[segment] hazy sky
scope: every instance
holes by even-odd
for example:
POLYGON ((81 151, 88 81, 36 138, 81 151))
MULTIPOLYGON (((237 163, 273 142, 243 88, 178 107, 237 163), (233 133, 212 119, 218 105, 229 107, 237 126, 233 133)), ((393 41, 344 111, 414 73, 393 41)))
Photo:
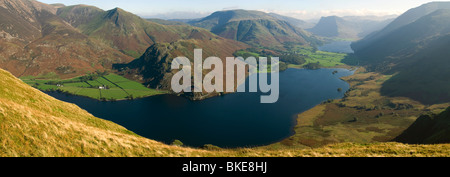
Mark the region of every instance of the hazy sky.
POLYGON ((152 16, 157 16, 163 18, 191 18, 197 16, 205 16, 215 11, 223 10, 236 9, 259 10, 267 12, 272 12, 303 19, 318 18, 322 16, 336 15, 340 16, 355 15, 388 15, 395 14, 399 15, 409 9, 431 1, 432 0, 38 0, 45 3, 62 3, 66 5, 82 4, 93 5, 106 10, 112 9, 118 7, 134 13, 138 15, 147 17, 152 16))

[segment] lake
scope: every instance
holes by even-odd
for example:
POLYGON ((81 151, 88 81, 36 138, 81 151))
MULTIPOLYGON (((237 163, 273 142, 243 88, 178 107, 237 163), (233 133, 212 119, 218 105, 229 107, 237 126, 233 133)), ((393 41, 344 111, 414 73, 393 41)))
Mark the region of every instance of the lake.
POLYGON ((336 41, 329 43, 322 46, 318 47, 319 50, 323 51, 339 53, 354 53, 353 48, 352 50, 351 45, 352 41, 336 41))
POLYGON ((329 99, 337 99, 342 98, 344 94, 349 88, 349 84, 339 78, 350 75, 354 72, 344 69, 320 69, 316 70, 296 69, 289 69, 280 73, 280 97, 277 103, 271 104, 260 104, 260 95, 268 95, 264 93, 234 93, 199 101, 192 101, 183 97, 179 97, 172 95, 161 95, 134 100, 111 102, 103 102, 83 97, 53 92, 46 93, 60 100, 76 104, 97 117, 115 122, 144 137, 162 142, 169 143, 176 139, 182 141, 185 145, 197 147, 207 144, 230 148, 239 147, 249 147, 267 145, 282 140, 294 134, 293 128, 296 124, 296 115, 309 109, 329 99), (332 74, 334 70, 339 72, 336 74, 332 74), (337 88, 343 88, 340 93, 337 88))

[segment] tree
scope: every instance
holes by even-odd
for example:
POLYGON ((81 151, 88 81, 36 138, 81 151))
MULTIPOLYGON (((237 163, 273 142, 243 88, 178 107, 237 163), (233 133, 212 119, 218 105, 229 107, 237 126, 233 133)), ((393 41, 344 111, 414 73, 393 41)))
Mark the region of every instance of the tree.
POLYGON ((304 56, 297 54, 286 54, 282 56, 281 55, 280 60, 287 63, 298 65, 301 65, 305 63, 306 63, 306 61, 305 56, 304 56))
POLYGON ((181 141, 176 139, 177 140, 174 140, 171 144, 171 145, 178 146, 183 146, 184 145, 181 141))
POLYGON ((315 70, 320 68, 321 67, 320 62, 316 62, 318 63, 309 63, 303 67, 306 69, 315 70))

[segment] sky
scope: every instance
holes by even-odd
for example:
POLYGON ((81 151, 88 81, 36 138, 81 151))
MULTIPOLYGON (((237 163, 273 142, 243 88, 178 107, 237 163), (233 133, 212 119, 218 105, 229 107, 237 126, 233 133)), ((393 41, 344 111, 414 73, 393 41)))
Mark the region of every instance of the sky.
POLYGON ((48 4, 57 3, 62 3, 66 5, 70 5, 83 4, 96 6, 102 9, 107 10, 119 7, 125 10, 129 11, 142 17, 155 17, 167 19, 177 18, 180 19, 197 18, 206 16, 216 11, 237 9, 256 10, 267 12, 271 12, 306 20, 309 19, 317 19, 323 16, 329 16, 333 15, 342 16, 355 16, 374 15, 378 16, 389 15, 399 15, 410 9, 432 1, 430 0, 37 0, 48 4))

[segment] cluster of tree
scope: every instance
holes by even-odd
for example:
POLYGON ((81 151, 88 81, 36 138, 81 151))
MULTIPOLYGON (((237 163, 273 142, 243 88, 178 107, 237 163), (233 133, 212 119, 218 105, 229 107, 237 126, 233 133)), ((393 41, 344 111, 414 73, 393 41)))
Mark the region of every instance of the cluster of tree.
POLYGON ((305 63, 306 63, 306 61, 305 56, 297 54, 286 54, 282 56, 281 55, 280 60, 286 63, 294 64, 297 65, 301 65, 305 63))
POLYGON ((303 66, 305 69, 309 69, 314 70, 321 68, 320 62, 316 62, 318 63, 309 63, 303 66))
MULTIPOLYGON (((61 81, 49 81, 44 84, 49 85, 60 85, 58 84, 62 85, 64 83, 61 81)), ((39 85, 39 83, 36 83, 36 85, 39 85)))
POLYGON ((101 96, 100 101, 106 102, 109 101, 113 102, 117 101, 117 99, 112 97, 108 99, 109 98, 102 97, 101 96))
POLYGON ((80 81, 83 82, 95 80, 99 78, 100 77, 101 77, 105 76, 109 74, 107 71, 102 72, 100 71, 96 71, 96 72, 80 77, 80 81))

